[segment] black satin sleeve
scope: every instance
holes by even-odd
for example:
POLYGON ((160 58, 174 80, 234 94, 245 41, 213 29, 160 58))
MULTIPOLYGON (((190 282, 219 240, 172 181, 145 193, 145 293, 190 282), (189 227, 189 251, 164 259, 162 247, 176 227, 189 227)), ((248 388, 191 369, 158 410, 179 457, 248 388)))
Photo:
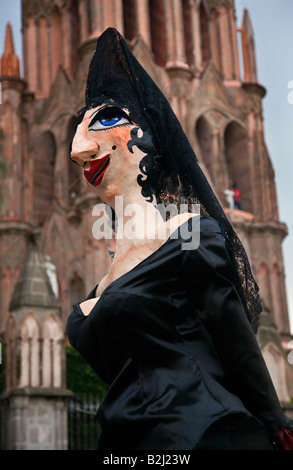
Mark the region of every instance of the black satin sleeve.
MULTIPOLYGON (((107 383, 107 375, 104 369, 100 355, 99 349, 97 344, 97 340, 94 315, 91 315, 95 308, 91 311, 89 315, 84 315, 79 304, 73 305, 73 309, 68 318, 66 326, 67 335, 70 343, 81 355, 93 369, 101 379, 107 383)), ((88 300, 95 297, 97 286, 88 294, 85 300, 88 300)))
POLYGON ((240 398, 250 413, 266 424, 271 431, 287 426, 287 418, 283 413, 273 384, 255 336, 233 283, 233 273, 224 238, 221 233, 218 223, 210 218, 202 223, 200 244, 197 250, 185 250, 183 257, 183 275, 189 301, 193 304, 194 311, 200 318, 211 339, 217 354, 224 366, 229 390, 240 398))

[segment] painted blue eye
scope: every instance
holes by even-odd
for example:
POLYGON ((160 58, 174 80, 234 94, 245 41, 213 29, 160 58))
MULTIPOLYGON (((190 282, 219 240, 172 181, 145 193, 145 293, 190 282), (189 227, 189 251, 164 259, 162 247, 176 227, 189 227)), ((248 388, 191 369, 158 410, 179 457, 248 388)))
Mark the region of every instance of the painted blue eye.
POLYGON ((104 126, 108 126, 106 127, 112 126, 118 123, 122 118, 123 117, 116 115, 118 116, 107 118, 103 118, 103 117, 99 119, 99 122, 104 126))
POLYGON ((90 130, 95 130, 93 131, 105 129, 117 126, 117 125, 130 124, 130 120, 121 115, 117 114, 114 115, 110 116, 105 116, 101 115, 90 124, 89 129, 90 130))

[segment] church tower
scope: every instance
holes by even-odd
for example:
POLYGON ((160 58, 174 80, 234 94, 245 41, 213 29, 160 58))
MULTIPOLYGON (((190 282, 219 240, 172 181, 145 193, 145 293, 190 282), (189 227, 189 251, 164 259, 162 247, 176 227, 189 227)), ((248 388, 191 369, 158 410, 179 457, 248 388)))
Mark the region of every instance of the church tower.
MULTIPOLYGON (((72 305, 85 297, 107 272, 111 261, 108 251, 114 249, 114 240, 96 240, 92 233, 94 218, 93 208, 99 201, 87 188, 78 167, 70 161, 69 154, 77 111, 84 106, 84 93, 88 69, 98 37, 109 26, 115 26, 127 40, 135 55, 168 98, 187 135, 202 168, 246 249, 259 287, 264 306, 258 339, 281 401, 288 404, 293 393, 293 371, 287 360, 288 344, 291 338, 285 287, 282 243, 287 234, 287 226, 279 220, 274 171, 264 137, 262 101, 266 91, 258 81, 253 30, 248 11, 244 11, 240 24, 236 23, 234 0, 22 0, 23 78, 19 75, 19 62, 14 52, 11 27, 7 25, 5 47, 1 60, 2 105, 0 109, 0 249, 1 255, 0 278, 0 327, 2 336, 14 318, 16 331, 23 306, 14 308, 15 288, 23 272, 30 239, 36 240, 36 248, 42 260, 48 255, 56 271, 59 313, 50 318, 59 318, 64 329, 72 305), (225 194, 236 183, 241 193, 241 209, 229 206, 225 194)), ((38 319, 38 332, 43 328, 38 319)))
POLYGON ((0 106, 0 251, 1 255, 0 276, 0 303, 1 309, 0 324, 1 332, 3 333, 8 314, 10 299, 14 285, 14 280, 18 277, 26 248, 26 239, 29 229, 29 220, 26 216, 27 201, 26 196, 28 177, 28 162, 25 156, 25 135, 24 130, 25 124, 21 117, 23 102, 23 95, 26 85, 25 81, 20 76, 19 58, 15 55, 11 25, 9 23, 6 28, 4 51, 0 59, 0 78, 2 102, 0 106))

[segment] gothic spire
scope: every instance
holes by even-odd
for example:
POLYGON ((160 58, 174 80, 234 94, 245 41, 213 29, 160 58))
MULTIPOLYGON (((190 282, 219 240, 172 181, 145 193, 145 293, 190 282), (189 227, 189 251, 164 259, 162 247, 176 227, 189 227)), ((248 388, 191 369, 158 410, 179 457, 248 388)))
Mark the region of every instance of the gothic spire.
POLYGON ((6 30, 5 43, 4 52, 2 56, 0 61, 1 73, 2 76, 7 76, 20 77, 19 63, 19 59, 14 50, 14 46, 12 30, 10 23, 6 24, 6 30))
POLYGON ((254 36, 253 29, 249 14, 247 9, 244 10, 241 32, 242 32, 242 48, 244 67, 244 82, 250 82, 257 83, 257 77, 256 62, 254 40, 254 36))
POLYGON ((46 268, 46 264, 41 254, 37 248, 33 243, 29 244, 27 256, 18 280, 15 286, 10 305, 10 310, 14 310, 20 307, 26 306, 35 307, 58 307, 59 302, 53 290, 46 268))

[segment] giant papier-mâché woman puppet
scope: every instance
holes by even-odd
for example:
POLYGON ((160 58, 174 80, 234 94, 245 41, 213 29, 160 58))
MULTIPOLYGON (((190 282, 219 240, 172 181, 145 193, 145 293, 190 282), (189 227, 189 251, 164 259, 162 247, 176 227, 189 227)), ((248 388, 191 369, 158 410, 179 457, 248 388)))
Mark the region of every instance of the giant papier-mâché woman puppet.
POLYGON ((90 65, 85 96, 85 107, 81 112, 72 145, 71 159, 82 166, 87 183, 110 209, 117 237, 115 255, 108 273, 97 286, 94 278, 90 295, 74 306, 67 323, 69 340, 108 386, 108 390, 98 410, 97 416, 101 427, 97 448, 101 450, 130 449, 140 450, 275 449, 292 447, 292 426, 282 410, 255 336, 261 304, 258 292, 245 251, 200 168, 192 148, 166 98, 136 59, 125 41, 115 29, 109 28, 100 37, 90 65), (138 227, 139 236, 133 237, 128 229, 130 220, 138 227), (122 198, 124 210, 118 211, 115 205, 118 197, 122 198), (192 209, 199 206, 200 214, 192 209))

